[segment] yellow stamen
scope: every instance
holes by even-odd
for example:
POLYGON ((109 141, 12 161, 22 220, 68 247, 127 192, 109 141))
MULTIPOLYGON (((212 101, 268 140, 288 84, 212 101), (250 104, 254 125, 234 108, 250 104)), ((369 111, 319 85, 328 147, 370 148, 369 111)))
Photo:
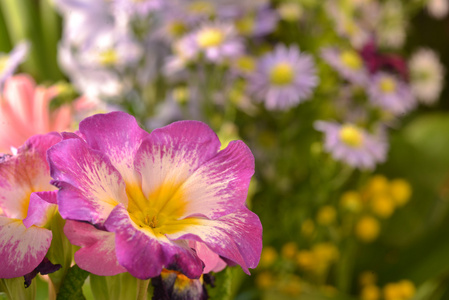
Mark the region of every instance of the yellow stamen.
POLYGON ((386 77, 380 80, 379 85, 380 88, 383 92, 388 93, 394 92, 396 89, 396 84, 394 80, 390 78, 386 77))
POLYGON ((277 63, 271 70, 269 75, 270 81, 272 84, 279 85, 287 85, 291 83, 293 81, 294 77, 294 71, 292 67, 289 64, 285 63, 277 63))
POLYGON ((361 68, 362 66, 362 61, 359 55, 354 51, 348 50, 341 52, 340 58, 344 65, 354 70, 357 70, 361 68))
POLYGON ((363 142, 363 136, 361 130, 354 126, 353 125, 347 124, 348 125, 343 125, 341 129, 340 128, 339 136, 342 142, 349 146, 356 148, 361 146, 363 142))
POLYGON ((249 56, 241 56, 237 61, 237 67, 242 70, 244 71, 251 72, 255 70, 256 64, 255 59, 249 56))
POLYGON ((220 30, 211 28, 209 29, 205 29, 200 31, 197 37, 197 41, 200 47, 203 48, 208 48, 217 46, 221 44, 224 40, 224 35, 220 30))
POLYGON ((0 55, 0 72, 2 72, 5 68, 6 70, 6 68, 8 64, 9 56, 7 55, 0 55))
POLYGON ((187 30, 187 29, 184 23, 175 21, 171 23, 170 23, 168 28, 169 32, 172 36, 179 37, 183 35, 187 30))
POLYGON ((99 62, 104 66, 111 66, 117 63, 118 59, 118 57, 117 52, 113 49, 108 49, 99 53, 99 62))
POLYGON ((188 10, 193 13, 202 14, 207 14, 212 15, 214 12, 214 8, 213 4, 207 1, 195 1, 188 6, 188 10))

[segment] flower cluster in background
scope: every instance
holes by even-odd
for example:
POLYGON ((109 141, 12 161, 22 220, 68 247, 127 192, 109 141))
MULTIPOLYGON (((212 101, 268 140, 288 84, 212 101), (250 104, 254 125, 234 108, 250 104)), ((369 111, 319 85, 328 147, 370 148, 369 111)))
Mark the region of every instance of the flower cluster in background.
POLYGON ((445 237, 449 219, 449 120, 445 86, 449 2, 438 0, 215 0, 42 0, 30 5, 29 0, 1 1, 0 7, 0 299, 66 299, 69 295, 78 299, 237 299, 436 300, 448 298, 449 242, 445 237))

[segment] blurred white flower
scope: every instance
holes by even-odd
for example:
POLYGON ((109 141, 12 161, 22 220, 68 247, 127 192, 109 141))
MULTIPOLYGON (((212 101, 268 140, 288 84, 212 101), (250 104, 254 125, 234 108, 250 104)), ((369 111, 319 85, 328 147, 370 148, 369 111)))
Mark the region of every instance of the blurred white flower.
POLYGON ((447 16, 447 15, 449 11, 449 1, 447 0, 429 0, 427 4, 427 9, 430 15, 435 18, 437 19, 441 19, 447 16))
POLYGON ((410 59, 409 64, 409 71, 410 69, 412 91, 419 101, 426 104, 431 104, 437 101, 440 95, 443 85, 444 68, 435 52, 429 49, 420 49, 414 53, 410 59))

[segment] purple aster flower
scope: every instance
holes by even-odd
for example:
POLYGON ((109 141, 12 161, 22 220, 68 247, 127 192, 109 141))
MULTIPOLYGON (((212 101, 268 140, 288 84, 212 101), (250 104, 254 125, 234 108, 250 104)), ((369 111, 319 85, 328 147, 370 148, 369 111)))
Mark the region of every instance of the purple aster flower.
POLYGON ((51 243, 53 233, 48 229, 48 224, 56 211, 56 190, 50 183, 50 172, 46 157, 47 149, 62 139, 58 134, 52 133, 45 135, 38 135, 28 139, 24 145, 18 149, 17 154, 12 156, 3 156, 0 160, 0 278, 11 278, 23 276, 32 272, 42 263, 51 243))
POLYGON ((374 135, 369 133, 365 130, 353 124, 341 124, 334 122, 317 121, 315 124, 315 129, 325 133, 325 138, 324 147, 327 152, 331 153, 335 160, 342 161, 356 168, 363 169, 373 169, 377 163, 385 161, 388 146, 382 133, 374 135))
MULTIPOLYGON (((75 255, 75 261, 82 268, 97 275, 112 275, 127 271, 137 278, 146 279, 160 275, 163 268, 174 269, 181 272, 190 278, 199 278, 212 252, 227 262, 238 264, 248 273, 248 268, 254 268, 258 263, 262 246, 262 228, 258 217, 245 206, 249 183, 254 171, 254 158, 247 146, 241 141, 232 141, 226 149, 219 151, 220 143, 214 132, 206 124, 195 121, 180 121, 156 130, 150 134, 141 129, 133 117, 121 111, 89 117, 80 123, 79 135, 66 134, 65 139, 47 151, 54 184, 59 187, 58 203, 61 216, 72 221, 67 221, 65 232, 72 243, 82 247, 75 255), (207 251, 193 251, 190 242, 196 242, 207 248, 207 251)), ((214 260, 214 269, 218 262, 214 260)))
POLYGON ((138 0, 140 1, 132 0, 114 0, 113 3, 114 9, 115 9, 131 16, 135 16, 146 17, 151 13, 160 11, 164 6, 164 1, 160 0, 138 0))
POLYGON ((261 58, 254 73, 250 75, 249 82, 249 92, 255 96, 260 101, 264 101, 266 108, 272 110, 277 109, 284 110, 296 105, 310 97, 314 88, 318 83, 315 67, 312 56, 300 53, 299 49, 293 46, 289 47, 282 45, 277 45, 273 52, 267 54, 261 58))
POLYGON ((345 79, 352 83, 360 85, 365 85, 368 80, 368 72, 364 65, 364 62, 361 56, 356 52, 352 50, 340 50, 336 48, 330 47, 322 49, 321 54, 322 58, 331 66, 345 79))
POLYGON ((8 54, 0 53, 0 88, 1 88, 6 79, 12 75, 16 69, 25 59, 28 53, 29 49, 29 42, 22 42, 15 46, 15 48, 8 54))
POLYGON ((194 39, 197 51, 204 54, 205 58, 209 61, 214 62, 221 62, 228 59, 239 56, 243 53, 244 49, 243 41, 239 38, 233 25, 229 24, 214 22, 216 23, 205 23, 197 30, 192 34, 194 39))
POLYGON ((391 74, 383 72, 378 72, 372 77, 372 81, 368 87, 369 98, 372 104, 396 115, 399 114, 404 114, 410 111, 415 107, 417 103, 416 99, 413 95, 410 86, 402 80, 391 74))
POLYGON ((262 7, 256 10, 253 14, 246 14, 236 20, 236 26, 239 32, 244 35, 258 37, 271 33, 276 27, 279 17, 277 12, 268 7, 262 7))

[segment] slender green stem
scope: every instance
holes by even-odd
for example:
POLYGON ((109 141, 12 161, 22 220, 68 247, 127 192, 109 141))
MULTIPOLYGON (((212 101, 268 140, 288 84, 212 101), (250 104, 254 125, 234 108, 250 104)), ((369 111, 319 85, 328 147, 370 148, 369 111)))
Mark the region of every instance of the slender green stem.
POLYGON ((151 279, 146 279, 148 280, 138 280, 138 284, 137 288, 138 288, 137 300, 146 300, 147 298, 147 292, 149 283, 151 279))

